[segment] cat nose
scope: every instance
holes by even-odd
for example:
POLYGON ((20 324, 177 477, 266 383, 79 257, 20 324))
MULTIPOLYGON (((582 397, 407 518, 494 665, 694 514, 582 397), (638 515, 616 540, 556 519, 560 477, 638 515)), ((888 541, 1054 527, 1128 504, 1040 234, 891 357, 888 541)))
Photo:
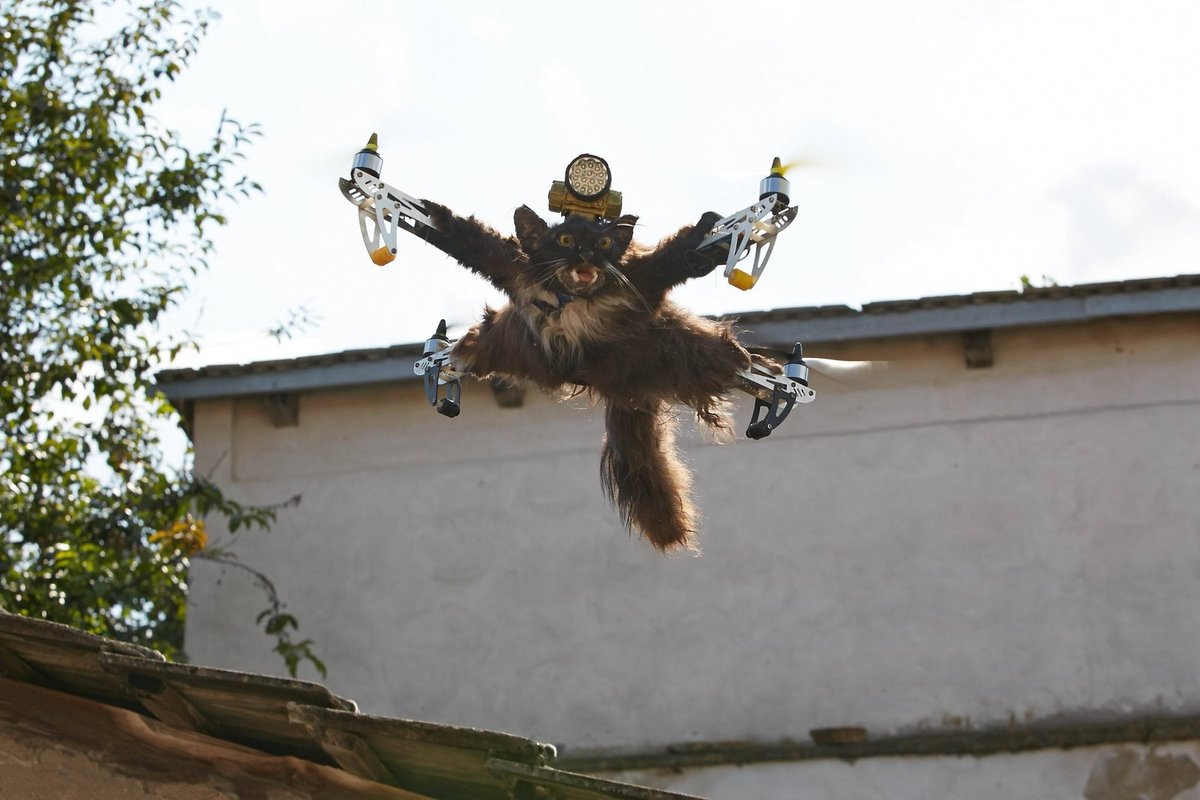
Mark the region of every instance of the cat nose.
POLYGON ((580 252, 581 261, 590 262, 595 252, 591 250, 585 250, 580 252))

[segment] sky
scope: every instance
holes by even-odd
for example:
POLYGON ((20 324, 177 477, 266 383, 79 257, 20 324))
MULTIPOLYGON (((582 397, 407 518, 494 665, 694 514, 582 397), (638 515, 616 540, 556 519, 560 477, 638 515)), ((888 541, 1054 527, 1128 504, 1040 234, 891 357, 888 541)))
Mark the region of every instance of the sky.
POLYGON ((220 16, 187 69, 165 95, 155 115, 196 147, 210 138, 222 113, 263 128, 243 164, 265 192, 227 208, 230 224, 213 232, 217 252, 168 323, 199 343, 174 366, 242 363, 425 340, 443 316, 461 331, 504 297, 435 249, 403 234, 397 260, 382 268, 371 263, 359 237, 355 210, 335 186, 371 133, 378 131, 384 180, 412 196, 435 200, 511 234, 513 210, 526 203, 550 220, 545 194, 573 157, 588 151, 608 160, 626 212, 640 216, 636 239, 650 244, 710 210, 728 214, 752 204, 773 157, 812 162, 788 174, 799 218, 781 236, 759 285, 745 293, 728 285, 718 272, 677 289, 674 299, 703 314, 871 301, 1020 288, 1021 278, 1069 284, 1200 272, 1200 2, 868 2, 479 2, 210 0, 220 16), (267 331, 298 316, 290 338, 277 341, 267 331))

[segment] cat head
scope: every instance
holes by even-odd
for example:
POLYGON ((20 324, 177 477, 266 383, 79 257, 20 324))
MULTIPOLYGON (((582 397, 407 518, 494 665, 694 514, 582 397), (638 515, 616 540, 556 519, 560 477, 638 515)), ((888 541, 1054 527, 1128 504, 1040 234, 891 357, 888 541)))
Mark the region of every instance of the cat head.
POLYGON ((625 215, 613 222, 593 221, 579 215, 571 215, 552 227, 527 206, 521 206, 514 215, 517 237, 529 261, 530 279, 552 290, 586 298, 621 283, 616 274, 617 265, 630 244, 637 216, 625 215))

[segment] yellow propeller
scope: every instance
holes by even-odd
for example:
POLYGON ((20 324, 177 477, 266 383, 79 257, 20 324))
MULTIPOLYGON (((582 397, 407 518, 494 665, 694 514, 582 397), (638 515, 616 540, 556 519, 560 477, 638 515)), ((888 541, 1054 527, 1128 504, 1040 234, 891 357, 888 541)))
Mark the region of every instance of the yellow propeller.
POLYGON ((820 162, 814 159, 806 158, 800 158, 787 162, 786 164, 782 163, 780 158, 776 157, 772 165, 771 174, 776 175, 783 176, 792 169, 797 168, 805 168, 819 165, 820 162))

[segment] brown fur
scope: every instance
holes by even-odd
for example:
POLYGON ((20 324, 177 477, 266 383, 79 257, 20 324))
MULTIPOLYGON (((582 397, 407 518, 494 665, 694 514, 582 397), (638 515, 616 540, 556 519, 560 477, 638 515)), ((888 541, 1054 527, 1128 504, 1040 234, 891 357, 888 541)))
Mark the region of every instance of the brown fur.
POLYGON ((643 532, 654 547, 664 551, 679 547, 695 549, 696 515, 690 496, 691 475, 680 460, 674 446, 675 418, 661 404, 648 408, 629 408, 611 401, 606 408, 606 434, 601 459, 602 485, 609 500, 616 505, 625 524, 643 532))
POLYGON ((719 215, 710 213, 649 249, 631 244, 636 217, 623 217, 610 225, 570 217, 552 228, 524 205, 514 215, 517 237, 506 237, 473 218, 458 217, 444 207, 424 201, 438 229, 428 235, 432 243, 506 292, 513 302, 496 311, 487 307, 482 320, 457 342, 452 353, 456 370, 479 377, 531 382, 545 390, 584 389, 606 402, 606 432, 601 461, 602 486, 627 525, 640 532, 659 550, 696 549, 697 515, 691 499, 691 475, 675 451, 673 405, 687 405, 721 439, 733 438, 724 399, 738 384, 737 372, 750 364, 751 356, 736 339, 730 325, 698 317, 665 299, 670 289, 685 280, 712 272, 715 262, 694 252, 719 215))

